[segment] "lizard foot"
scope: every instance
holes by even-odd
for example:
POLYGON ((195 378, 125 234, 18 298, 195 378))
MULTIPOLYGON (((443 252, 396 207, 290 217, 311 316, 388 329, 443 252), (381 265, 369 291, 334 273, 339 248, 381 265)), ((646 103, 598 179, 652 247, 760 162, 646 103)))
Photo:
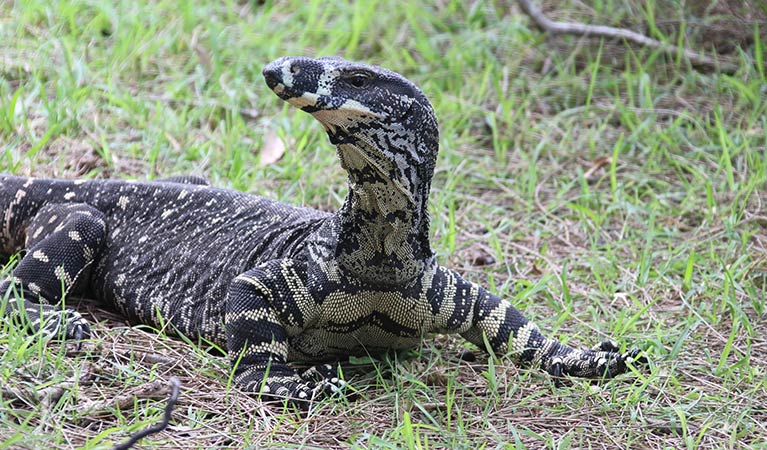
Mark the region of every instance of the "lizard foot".
POLYGON ((71 309, 63 309, 57 305, 34 303, 23 298, 11 298, 8 302, 7 316, 20 320, 21 325, 28 326, 31 331, 41 331, 46 338, 59 338, 78 342, 78 349, 80 345, 79 341, 90 337, 90 326, 80 313, 71 309))
POLYGON ((630 365, 647 365, 647 359, 638 348, 634 348, 622 353, 616 343, 608 340, 601 343, 591 349, 584 349, 578 350, 563 346, 565 351, 559 350, 549 358, 546 371, 554 377, 572 376, 574 377, 604 379, 611 378, 628 371, 630 365))
POLYGON ((80 341, 90 336, 90 327, 87 321, 76 311, 66 309, 64 310, 50 310, 44 312, 45 322, 42 328, 44 334, 50 337, 62 337, 67 340, 71 340, 80 341))
POLYGON ((272 368, 268 371, 255 367, 248 368, 241 371, 235 376, 234 381, 242 390, 269 402, 283 402, 287 400, 302 407, 314 400, 314 386, 309 384, 290 368, 285 366, 278 368, 272 368))
POLYGON ((247 382, 244 378, 236 379, 237 383, 241 385, 243 389, 258 395, 263 399, 270 402, 280 402, 287 400, 302 409, 308 409, 311 403, 322 398, 340 394, 345 391, 347 384, 338 374, 338 369, 328 364, 316 366, 310 368, 300 375, 287 368, 281 371, 273 371, 263 378, 264 373, 252 373, 247 382))

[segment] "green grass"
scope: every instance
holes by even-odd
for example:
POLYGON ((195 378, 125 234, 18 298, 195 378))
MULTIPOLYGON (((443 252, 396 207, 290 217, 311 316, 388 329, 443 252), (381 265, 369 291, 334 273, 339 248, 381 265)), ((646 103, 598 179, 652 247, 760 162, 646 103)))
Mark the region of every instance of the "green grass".
MULTIPOLYGON (((361 397, 355 402, 324 401, 307 416, 264 405, 230 387, 228 363, 208 347, 125 325, 117 316, 84 303, 80 308, 96 320, 95 339, 82 354, 67 355, 67 347, 31 336, 6 322, 0 323, 0 448, 106 448, 161 418, 166 392, 147 394, 116 407, 116 400, 147 383, 179 376, 185 386, 169 430, 141 441, 146 448, 300 447, 463 448, 764 448, 767 441, 767 301, 767 197, 767 87, 764 32, 737 24, 752 38, 728 56, 742 68, 733 76, 694 71, 682 58, 616 43, 541 36, 511 3, 447 1, 417 6, 386 0, 364 3, 334 1, 256 2, 0 0, 0 171, 34 176, 156 178, 180 174, 202 174, 218 185, 326 210, 338 208, 346 192, 344 175, 320 126, 305 114, 294 111, 268 91, 259 73, 264 63, 285 54, 338 55, 386 66, 414 80, 433 102, 440 120, 441 150, 431 196, 432 240, 440 261, 512 300, 551 335, 574 345, 591 345, 608 336, 645 349, 652 360, 650 370, 596 385, 577 380, 559 387, 536 370, 519 369, 505 358, 461 361, 462 340, 440 337, 413 352, 375 361, 355 360, 343 367, 361 397), (276 164, 260 165, 259 149, 270 131, 285 139, 289 152, 276 164), (60 387, 60 397, 35 398, 48 387, 60 387)), ((656 38, 705 50, 700 23, 677 3, 599 0, 586 9, 580 2, 558 2, 557 17, 609 24, 631 23, 656 38), (660 19, 681 19, 686 34, 677 33, 660 19)))

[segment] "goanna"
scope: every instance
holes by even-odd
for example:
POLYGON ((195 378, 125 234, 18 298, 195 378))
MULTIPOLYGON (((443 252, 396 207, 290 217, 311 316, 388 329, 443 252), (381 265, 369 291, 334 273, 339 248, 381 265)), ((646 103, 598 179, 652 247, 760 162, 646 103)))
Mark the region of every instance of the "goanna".
POLYGON ((27 250, 0 289, 9 298, 6 316, 26 316, 31 327, 77 340, 89 335, 89 325, 77 312, 58 305, 65 296, 89 296, 114 307, 134 322, 166 327, 171 332, 214 342, 227 349, 237 384, 246 391, 301 401, 344 387, 332 365, 321 364, 300 375, 288 363, 292 361, 331 362, 353 355, 370 354, 415 346, 430 333, 456 333, 484 349, 488 343, 495 355, 511 354, 524 364, 538 364, 553 376, 610 377, 625 372, 638 355, 636 348, 623 353, 609 340, 590 350, 575 349, 548 338, 508 302, 437 263, 429 242, 428 197, 438 149, 438 130, 434 111, 424 94, 410 81, 391 71, 338 58, 283 57, 267 65, 263 72, 267 84, 281 99, 310 114, 323 125, 348 176, 349 192, 341 209, 334 214, 288 205, 240 192, 214 188, 194 176, 155 182, 107 180, 72 181, 1 176, 0 181, 0 253, 9 254, 27 250))

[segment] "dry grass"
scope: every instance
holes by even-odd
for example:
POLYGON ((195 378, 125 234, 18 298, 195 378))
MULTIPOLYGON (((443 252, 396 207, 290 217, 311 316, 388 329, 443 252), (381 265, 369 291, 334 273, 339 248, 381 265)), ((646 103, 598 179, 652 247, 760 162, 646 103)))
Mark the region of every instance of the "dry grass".
POLYGON ((506 359, 469 358, 460 339, 440 337, 411 352, 344 363, 344 372, 361 395, 358 401, 322 401, 307 414, 266 405, 231 386, 227 360, 212 346, 125 324, 121 318, 86 300, 78 306, 94 322, 94 337, 82 350, 33 337, 5 322, 0 323, 0 448, 107 448, 161 418, 170 377, 180 378, 183 391, 168 429, 141 442, 145 448, 430 448, 765 448, 767 413, 767 319, 766 104, 767 81, 763 64, 766 11, 756 1, 741 9, 733 2, 691 2, 686 9, 665 1, 543 2, 552 18, 627 26, 669 42, 682 42, 700 51, 714 51, 743 67, 735 77, 693 72, 685 63, 618 43, 543 37, 533 32, 511 2, 439 2, 421 6, 380 1, 369 7, 345 2, 171 2, 0 1, 0 111, 1 171, 39 176, 156 178, 179 174, 206 175, 214 184, 328 210, 338 207, 347 189, 332 148, 312 120, 283 106, 263 85, 259 73, 262 64, 282 54, 336 54, 381 64, 407 74, 428 93, 441 121, 442 148, 431 199, 433 243, 441 261, 509 298, 552 335, 576 345, 590 345, 608 336, 645 348, 652 361, 650 369, 598 385, 576 380, 558 386, 535 370, 520 369, 506 359), (275 164, 260 166, 258 152, 272 131, 290 143, 288 152, 275 164))

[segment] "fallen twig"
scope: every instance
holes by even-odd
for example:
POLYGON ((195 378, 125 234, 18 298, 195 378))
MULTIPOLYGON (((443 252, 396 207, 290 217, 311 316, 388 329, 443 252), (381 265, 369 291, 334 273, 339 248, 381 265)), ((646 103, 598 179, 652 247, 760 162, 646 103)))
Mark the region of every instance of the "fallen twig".
POLYGON ((131 448, 137 442, 145 437, 163 430, 167 427, 171 418, 171 414, 179 397, 180 389, 180 381, 174 377, 169 380, 169 385, 171 389, 171 393, 165 408, 163 419, 158 423, 152 426, 146 428, 134 434, 125 442, 117 445, 113 447, 113 450, 126 450, 131 448))
POLYGON ((84 403, 80 406, 81 411, 81 417, 85 417, 92 416, 111 411, 114 408, 122 410, 132 407, 137 399, 151 399, 164 398, 168 391, 165 383, 160 380, 156 380, 141 385, 124 394, 120 394, 112 398, 84 403))
POLYGON ((51 385, 44 388, 3 386, 0 390, 0 398, 12 400, 19 400, 27 402, 31 402, 36 401, 47 409, 55 405, 66 391, 73 388, 78 384, 89 380, 92 375, 91 366, 85 363, 81 367, 79 378, 74 374, 65 380, 51 385))
POLYGON ((695 67, 704 67, 717 70, 727 74, 733 74, 738 70, 738 66, 728 63, 720 62, 691 50, 664 43, 628 29, 618 28, 607 26, 590 25, 581 23, 553 21, 549 19, 536 7, 532 4, 531 0, 517 0, 521 8, 542 30, 552 34, 566 34, 590 37, 601 37, 622 39, 640 45, 658 49, 665 53, 674 55, 680 52, 695 67))

